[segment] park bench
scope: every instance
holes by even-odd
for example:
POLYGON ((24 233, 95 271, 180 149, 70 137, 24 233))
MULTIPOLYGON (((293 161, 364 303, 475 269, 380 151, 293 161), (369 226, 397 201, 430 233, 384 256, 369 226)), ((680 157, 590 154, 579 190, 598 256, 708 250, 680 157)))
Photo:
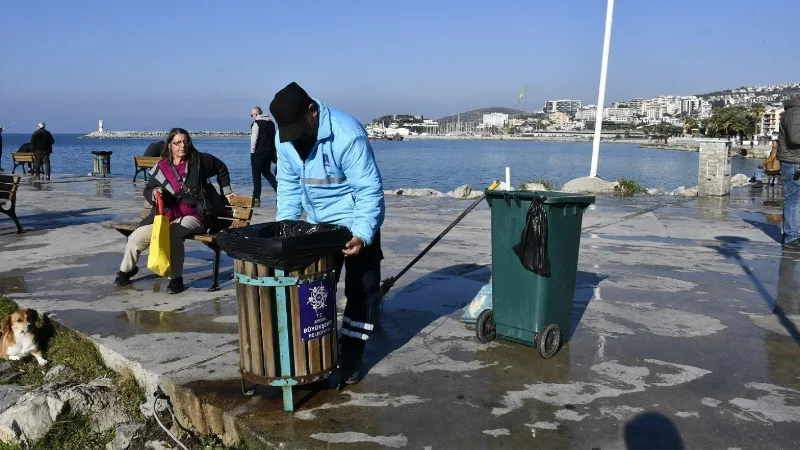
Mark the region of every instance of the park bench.
MULTIPOLYGON (((242 196, 234 195, 228 208, 228 212, 218 219, 231 222, 226 228, 238 228, 249 225, 253 214, 254 198, 249 196, 242 196)), ((212 234, 197 234, 188 236, 187 235, 186 240, 192 240, 200 242, 204 244, 214 252, 212 283, 208 290, 209 292, 219 290, 218 281, 221 248, 216 242, 216 236, 212 234)), ((114 229, 127 237, 139 226, 138 222, 134 223, 113 223, 107 225, 114 229)), ((146 201, 141 216, 142 219, 146 218, 150 213, 152 206, 146 201)))
POLYGON ((18 166, 22 166, 22 170, 24 175, 26 173, 25 164, 33 164, 34 160, 33 153, 25 153, 15 152, 11 154, 14 165, 11 173, 13 174, 18 166))
POLYGON ((147 181, 148 177, 148 170, 154 167, 162 159, 159 157, 135 156, 133 157, 135 168, 135 173, 133 179, 134 183, 139 173, 144 173, 144 180, 147 181))
POLYGON ((22 234, 23 230, 15 212, 16 198, 16 194, 21 178, 20 176, 6 175, 0 175, 0 213, 7 215, 13 220, 17 228, 17 233, 22 234))

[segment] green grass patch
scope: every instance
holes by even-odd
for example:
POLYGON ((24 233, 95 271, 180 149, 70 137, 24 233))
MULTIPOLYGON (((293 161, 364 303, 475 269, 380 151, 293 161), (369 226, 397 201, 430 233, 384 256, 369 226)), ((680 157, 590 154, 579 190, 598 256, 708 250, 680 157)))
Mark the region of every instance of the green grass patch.
POLYGON ((137 383, 131 371, 125 368, 117 377, 114 384, 114 390, 116 395, 122 402, 127 412, 136 420, 143 420, 144 418, 139 406, 145 400, 145 395, 144 388, 137 383))
MULTIPOLYGON (((43 367, 39 367, 34 357, 29 357, 11 363, 23 374, 15 383, 26 385, 41 385, 44 381, 44 375, 50 367, 60 364, 70 367, 77 373, 76 380, 84 383, 101 376, 111 376, 114 372, 105 367, 102 358, 94 344, 77 333, 60 326, 56 326, 45 318, 39 316, 36 322, 37 336, 45 358, 50 363, 43 367)), ((0 295, 0 319, 19 309, 17 305, 2 295, 0 295)))
POLYGON ((530 185, 536 184, 540 184, 544 187, 546 191, 554 191, 557 189, 554 183, 544 179, 532 179, 526 182, 518 184, 518 190, 527 190, 530 185))
POLYGON ((624 195, 631 195, 643 193, 648 191, 642 186, 636 180, 623 178, 618 180, 618 184, 614 189, 624 195))

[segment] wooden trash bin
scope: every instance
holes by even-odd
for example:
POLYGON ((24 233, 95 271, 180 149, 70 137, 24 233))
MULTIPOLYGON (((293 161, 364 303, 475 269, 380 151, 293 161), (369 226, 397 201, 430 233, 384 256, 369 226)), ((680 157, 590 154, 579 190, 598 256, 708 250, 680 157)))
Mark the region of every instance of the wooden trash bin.
POLYGON ((243 391, 245 381, 255 384, 281 387, 283 392, 284 411, 294 411, 292 387, 327 379, 337 369, 337 355, 336 291, 334 256, 329 254, 301 270, 288 272, 241 260, 234 259, 240 347, 240 369, 243 391))

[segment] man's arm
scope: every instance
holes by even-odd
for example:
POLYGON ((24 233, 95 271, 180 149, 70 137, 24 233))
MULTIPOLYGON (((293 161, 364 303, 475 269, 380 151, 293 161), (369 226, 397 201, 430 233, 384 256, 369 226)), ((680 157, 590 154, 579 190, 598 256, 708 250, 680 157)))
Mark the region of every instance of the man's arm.
POLYGON ((371 244, 377 231, 383 223, 385 211, 385 206, 381 175, 376 165, 373 152, 366 136, 357 136, 345 150, 342 157, 342 169, 349 183, 354 190, 355 203, 353 224, 351 230, 354 236, 359 237, 367 245, 371 244))
POLYGON ((279 144, 276 137, 276 145, 277 151, 281 153, 278 158, 277 169, 277 179, 278 183, 277 196, 277 208, 276 221, 287 220, 299 220, 302 214, 302 194, 299 176, 294 170, 288 160, 290 156, 288 152, 295 151, 290 144, 279 144))
POLYGON ((254 122, 251 128, 250 147, 251 153, 254 153, 256 147, 259 129, 258 123, 254 122))
POLYGON ((791 118, 786 117, 784 112, 785 123, 783 128, 786 132, 785 139, 787 143, 793 146, 797 146, 800 145, 800 113, 796 112, 794 113, 791 118))

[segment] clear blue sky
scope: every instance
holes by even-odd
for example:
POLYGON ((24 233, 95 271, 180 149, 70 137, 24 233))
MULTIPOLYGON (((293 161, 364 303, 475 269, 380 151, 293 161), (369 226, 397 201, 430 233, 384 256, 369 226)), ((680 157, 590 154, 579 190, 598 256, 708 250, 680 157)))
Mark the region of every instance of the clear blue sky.
MULTIPOLYGON (((0 123, 11 132, 30 132, 41 119, 55 132, 87 132, 95 128, 98 119, 105 119, 107 129, 164 129, 175 125, 193 129, 248 130, 250 107, 257 104, 266 109, 275 92, 292 80, 298 81, 310 94, 365 121, 386 113, 412 113, 437 118, 460 111, 489 106, 513 107, 521 87, 528 84, 527 110, 540 109, 546 99, 571 98, 596 104, 606 4, 605 0, 515 1, 310 1, 306 2, 240 1, 36 1, 4 1, 0 13, 0 123)), ((690 94, 740 86, 800 81, 800 33, 796 24, 800 2, 789 0, 616 0, 606 102, 666 94, 690 94)))

